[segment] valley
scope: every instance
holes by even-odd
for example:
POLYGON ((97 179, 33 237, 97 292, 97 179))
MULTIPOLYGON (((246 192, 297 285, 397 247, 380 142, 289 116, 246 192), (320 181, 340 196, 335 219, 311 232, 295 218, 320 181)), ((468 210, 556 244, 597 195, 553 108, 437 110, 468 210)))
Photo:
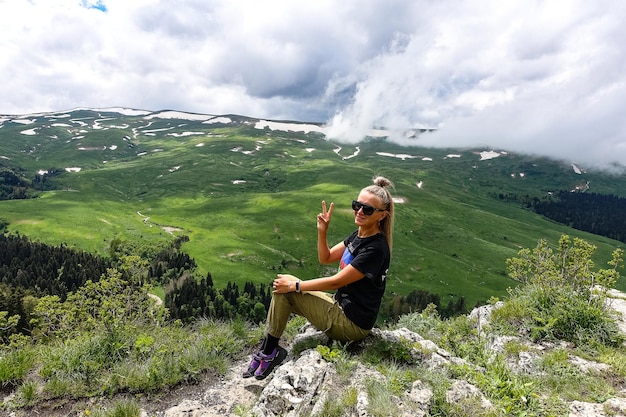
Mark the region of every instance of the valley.
MULTIPOLYGON (((183 234, 190 238, 182 247, 197 262, 199 274, 211 273, 217 286, 232 282, 267 282, 282 270, 306 279, 330 273, 331 269, 317 264, 315 241, 315 218, 322 200, 335 202, 336 208, 328 239, 340 240, 354 228, 349 201, 378 173, 395 182, 396 214, 393 257, 388 292, 402 294, 421 289, 441 295, 443 301, 464 295, 469 306, 493 297, 502 297, 515 282, 507 277, 505 259, 515 256, 520 248, 533 247, 543 237, 555 245, 562 233, 583 238, 597 245, 596 263, 603 266, 620 242, 576 230, 543 218, 524 207, 524 198, 539 198, 559 190, 573 190, 585 183, 592 192, 625 196, 626 176, 587 169, 574 162, 551 160, 494 149, 443 149, 418 147, 421 131, 415 137, 415 146, 402 146, 385 141, 379 129, 357 145, 326 141, 322 124, 263 120, 233 115, 201 115, 170 111, 153 112, 119 108, 111 109, 78 109, 65 112, 18 116, 0 116, 0 162, 22 168, 33 176, 53 172, 54 190, 42 192, 36 199, 0 201, 0 217, 9 223, 8 230, 51 244, 63 244, 106 255, 113 240, 166 241, 183 234)), ((626 290, 623 280, 617 286, 626 290)))

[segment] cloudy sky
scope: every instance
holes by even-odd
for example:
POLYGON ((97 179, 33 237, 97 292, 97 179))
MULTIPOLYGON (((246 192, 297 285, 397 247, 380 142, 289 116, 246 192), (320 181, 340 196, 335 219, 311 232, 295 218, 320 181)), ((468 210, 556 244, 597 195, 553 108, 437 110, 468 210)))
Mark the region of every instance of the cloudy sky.
POLYGON ((0 114, 22 114, 83 108, 126 107, 147 110, 169 109, 208 114, 234 113, 261 118, 329 122, 333 136, 344 141, 357 141, 371 126, 385 126, 393 130, 395 141, 432 146, 478 146, 547 155, 581 164, 607 166, 615 162, 626 166, 626 24, 626 2, 619 0, 308 0, 0 0, 0 114), (411 127, 437 128, 437 133, 406 140, 402 132, 411 127))

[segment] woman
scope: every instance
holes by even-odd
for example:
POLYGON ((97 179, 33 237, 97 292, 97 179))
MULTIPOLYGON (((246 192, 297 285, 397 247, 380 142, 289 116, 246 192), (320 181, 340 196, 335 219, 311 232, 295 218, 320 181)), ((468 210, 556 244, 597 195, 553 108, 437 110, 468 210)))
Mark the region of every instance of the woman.
POLYGON ((376 177, 373 184, 361 190, 357 199, 352 202, 355 224, 359 227, 350 236, 330 248, 327 242, 327 233, 334 207, 334 202, 327 208, 326 202, 322 200, 322 211, 317 217, 318 243, 318 257, 321 264, 329 264, 340 260, 339 271, 331 276, 303 281, 292 275, 279 274, 273 283, 273 297, 268 311, 266 337, 261 351, 254 355, 247 370, 242 376, 263 379, 286 357, 286 352, 278 343, 291 314, 295 313, 305 317, 314 326, 327 334, 330 339, 346 342, 360 340, 367 336, 375 323, 385 289, 386 276, 390 261, 394 212, 393 200, 387 188, 392 184, 385 177, 376 177), (337 290, 334 296, 323 291, 337 290))

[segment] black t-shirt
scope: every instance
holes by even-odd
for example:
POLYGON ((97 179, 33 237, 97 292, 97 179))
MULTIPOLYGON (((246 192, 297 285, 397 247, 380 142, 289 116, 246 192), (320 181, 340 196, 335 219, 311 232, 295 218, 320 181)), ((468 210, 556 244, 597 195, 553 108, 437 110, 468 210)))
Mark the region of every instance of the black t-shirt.
POLYGON ((350 320, 362 329, 369 330, 374 326, 380 307, 386 284, 386 276, 390 261, 390 252, 387 240, 384 235, 380 233, 366 238, 359 238, 357 230, 344 240, 345 248, 339 268, 342 269, 349 264, 364 274, 363 278, 337 290, 335 297, 346 315, 350 320))

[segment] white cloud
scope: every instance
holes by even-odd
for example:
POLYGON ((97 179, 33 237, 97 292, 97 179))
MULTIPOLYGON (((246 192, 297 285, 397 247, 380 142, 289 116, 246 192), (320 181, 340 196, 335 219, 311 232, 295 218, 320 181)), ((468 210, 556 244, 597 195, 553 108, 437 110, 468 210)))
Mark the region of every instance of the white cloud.
POLYGON ((84 107, 125 107, 150 110, 168 109, 209 114, 235 113, 270 119, 293 119, 305 121, 334 121, 329 131, 342 140, 355 141, 374 126, 390 127, 399 142, 410 143, 403 133, 407 127, 437 127, 439 132, 419 137, 419 143, 441 146, 481 146, 545 154, 588 164, 626 161, 626 122, 621 114, 626 104, 626 57, 622 40, 626 38, 626 3, 611 0, 555 2, 540 1, 454 0, 335 1, 321 0, 315 2, 224 0, 208 2, 201 0, 80 0, 0 0, 1 49, 0 76, 9 82, 0 83, 0 113, 21 114, 84 107))

